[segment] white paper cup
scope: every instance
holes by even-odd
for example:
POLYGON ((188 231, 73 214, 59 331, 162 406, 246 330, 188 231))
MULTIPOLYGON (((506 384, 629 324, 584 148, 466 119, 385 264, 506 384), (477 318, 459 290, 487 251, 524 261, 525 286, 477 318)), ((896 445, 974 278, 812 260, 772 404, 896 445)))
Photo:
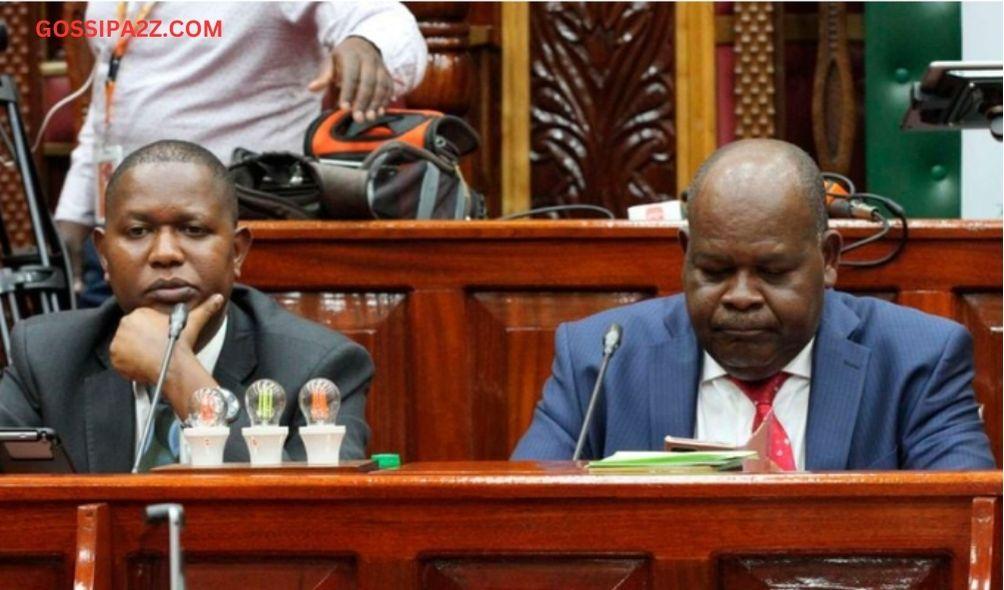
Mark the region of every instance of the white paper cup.
POLYGON ((259 426, 242 427, 242 433, 248 448, 251 465, 256 466, 267 466, 278 465, 282 463, 282 452, 284 443, 288 433, 288 427, 282 426, 259 426))
POLYGON ((223 457, 225 444, 230 432, 229 426, 215 426, 211 427, 192 427, 181 429, 189 448, 189 458, 192 466, 205 467, 219 466, 223 464, 223 457))
POLYGON ((307 462, 311 465, 328 465, 337 466, 339 462, 339 455, 341 444, 346 432, 346 427, 342 425, 324 424, 299 427, 299 434, 304 443, 307 455, 307 462))

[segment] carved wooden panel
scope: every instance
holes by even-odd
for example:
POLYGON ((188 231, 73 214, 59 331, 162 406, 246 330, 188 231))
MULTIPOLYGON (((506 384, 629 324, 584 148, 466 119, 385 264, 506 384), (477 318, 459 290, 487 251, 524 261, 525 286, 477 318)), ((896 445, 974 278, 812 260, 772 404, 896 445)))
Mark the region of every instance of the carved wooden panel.
POLYGON ((741 2, 734 5, 735 15, 734 23, 735 79, 735 135, 737 139, 771 137, 777 137, 775 100, 778 95, 775 81, 776 69, 776 8, 773 2, 741 2))
MULTIPOLYGON (((0 19, 6 22, 8 28, 9 48, 0 54, 0 73, 10 74, 14 79, 19 91, 19 105, 23 123, 30 142, 36 127, 33 123, 40 119, 42 79, 38 72, 38 65, 41 59, 41 42, 35 31, 35 24, 41 8, 38 4, 23 2, 0 3, 0 19)), ((5 225, 15 252, 33 247, 30 219, 23 194, 22 181, 16 166, 9 167, 0 165, 0 207, 5 225)), ((4 145, 0 150, 4 160, 13 160, 13 156, 4 145)), ((5 112, 0 116, 5 131, 10 134, 10 126, 5 112)))
POLYGON ((38 556, 19 556, 15 558, 3 557, 0 562, 0 587, 23 590, 48 590, 54 588, 63 588, 67 587, 68 582, 64 563, 60 557, 38 556))
POLYGON ((472 589, 491 590, 516 589, 527 590, 561 588, 567 590, 615 589, 620 590, 642 590, 650 587, 649 580, 648 561, 643 558, 575 557, 568 556, 540 557, 513 556, 508 557, 454 558, 435 558, 427 560, 422 567, 421 588, 431 590, 461 590, 472 589))
POLYGON ((976 293, 963 295, 959 299, 960 314, 958 320, 967 327, 973 338, 975 373, 973 385, 978 401, 984 406, 983 419, 998 466, 1004 462, 1002 454, 1002 420, 1004 413, 1002 406, 1002 388, 1001 379, 1004 350, 1004 323, 1002 319, 1002 297, 999 293, 976 293))
MULTIPOLYGON (((187 587, 195 589, 204 588, 238 588, 242 590, 352 590, 356 588, 356 563, 350 558, 341 559, 326 557, 278 557, 267 555, 233 555, 221 556, 185 554, 185 574, 187 587)), ((129 569, 129 590, 169 590, 169 563, 166 555, 142 555, 132 558, 129 569)))
POLYGON ((478 459, 506 459, 529 425, 544 383, 550 374, 554 345, 554 332, 560 323, 577 319, 614 307, 627 304, 646 298, 645 294, 626 292, 602 293, 485 292, 475 294, 469 301, 469 341, 477 344, 470 350, 473 405, 474 432, 479 433, 475 442, 474 457, 478 459))
POLYGON ((673 65, 673 5, 640 3, 534 3, 531 8, 531 181, 534 206, 585 203, 605 206, 622 218, 630 205, 671 199, 675 194, 675 147, 673 65))
POLYGON ((413 436, 409 436, 411 387, 409 380, 408 347, 407 343, 408 323, 405 307, 405 294, 394 293, 282 292, 273 294, 278 303, 291 312, 318 322, 343 333, 365 347, 372 355, 375 365, 375 374, 367 399, 367 419, 372 431, 369 447, 370 452, 397 452, 405 459, 413 457, 413 436))
POLYGON ((869 556, 847 555, 843 556, 808 556, 798 557, 778 556, 726 557, 719 560, 719 588, 730 590, 786 590, 794 588, 894 588, 898 590, 939 590, 951 587, 951 562, 946 556, 869 556))
POLYGON ((855 96, 847 30, 847 11, 844 2, 824 2, 819 4, 819 38, 812 104, 813 132, 817 160, 821 169, 849 175, 857 121, 855 96))

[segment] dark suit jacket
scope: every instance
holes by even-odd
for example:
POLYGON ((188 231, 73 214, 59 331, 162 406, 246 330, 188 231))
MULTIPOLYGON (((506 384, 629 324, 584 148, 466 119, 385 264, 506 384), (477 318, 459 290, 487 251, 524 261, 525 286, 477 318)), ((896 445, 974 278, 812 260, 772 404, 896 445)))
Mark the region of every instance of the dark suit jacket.
MULTIPOLYGON (((57 430, 78 472, 129 472, 133 461, 135 433, 135 402, 131 384, 111 368, 108 349, 123 312, 112 299, 99 308, 36 316, 17 323, 12 334, 12 359, 0 382, 0 426, 46 426, 57 430)), ((250 424, 243 400, 245 388, 259 378, 273 378, 287 390, 287 400, 281 422, 292 427, 285 449, 290 458, 303 459, 306 453, 295 429, 304 422, 297 400, 299 388, 312 377, 326 377, 336 382, 343 396, 337 422, 348 427, 340 456, 349 459, 363 458, 369 430, 364 418, 366 392, 374 371, 367 351, 338 333, 287 312, 265 294, 237 284, 228 305, 228 324, 224 343, 213 374, 222 387, 232 390, 241 401, 242 410, 231 428, 224 455, 226 461, 248 462, 248 451, 239 429, 250 424)))
MULTIPOLYGON (((813 351, 813 368, 805 440, 806 470, 881 469, 993 469, 995 465, 971 389, 973 374, 971 338, 964 328, 953 322, 873 298, 859 297, 827 290, 813 351)), ((702 356, 681 294, 606 311, 580 321, 558 327, 554 365, 530 427, 516 447, 513 459, 568 459, 572 455, 602 354, 603 335, 612 321, 623 325, 623 342, 610 363, 583 455, 602 458, 618 450, 662 449, 664 436, 693 437, 702 356)))

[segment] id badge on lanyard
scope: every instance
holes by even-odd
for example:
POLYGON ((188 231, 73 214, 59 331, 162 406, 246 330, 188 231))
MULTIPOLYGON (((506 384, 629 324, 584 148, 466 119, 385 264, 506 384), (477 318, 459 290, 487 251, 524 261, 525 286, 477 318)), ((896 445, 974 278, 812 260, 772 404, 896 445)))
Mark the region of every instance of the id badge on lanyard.
MULTIPOLYGON (((105 86, 105 111, 104 132, 102 140, 96 145, 94 157, 95 167, 95 200, 94 207, 96 224, 103 224, 105 219, 105 194, 108 183, 114 171, 124 158, 123 146, 109 142, 114 92, 120 63, 132 37, 123 33, 114 45, 110 55, 108 70, 105 86)), ((156 2, 148 2, 138 11, 136 22, 147 19, 156 2)), ((128 2, 120 2, 117 9, 119 23, 125 22, 128 2)))

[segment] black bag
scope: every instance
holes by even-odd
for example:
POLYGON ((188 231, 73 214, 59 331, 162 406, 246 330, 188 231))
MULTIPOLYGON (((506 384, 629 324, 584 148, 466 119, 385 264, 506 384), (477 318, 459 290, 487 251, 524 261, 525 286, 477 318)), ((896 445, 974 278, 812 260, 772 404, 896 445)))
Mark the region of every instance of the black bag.
POLYGON ((351 183, 347 190, 334 190, 323 194, 321 205, 326 216, 335 219, 454 219, 483 218, 485 214, 483 196, 471 190, 463 178, 456 162, 403 142, 393 141, 384 144, 366 157, 358 169, 332 165, 324 167, 325 160, 321 160, 323 174, 333 186, 341 187, 351 183))
POLYGON ((350 110, 339 110, 323 113, 308 126, 304 143, 304 154, 310 157, 348 162, 360 162, 388 142, 395 141, 406 143, 420 149, 427 150, 441 157, 456 161, 478 148, 480 142, 477 133, 462 119, 436 111, 408 109, 388 109, 385 114, 372 121, 355 122, 350 110))
POLYGON ((310 161, 302 156, 287 152, 273 152, 258 154, 238 147, 234 153, 232 163, 229 170, 236 187, 240 218, 249 220, 286 219, 316 219, 320 217, 320 183, 310 161))
POLYGON ((471 190, 463 178, 456 161, 403 142, 391 141, 383 144, 355 166, 340 162, 309 158, 286 152, 255 154, 246 150, 236 150, 230 171, 236 185, 240 217, 246 219, 464 219, 485 217, 484 196, 471 190))

